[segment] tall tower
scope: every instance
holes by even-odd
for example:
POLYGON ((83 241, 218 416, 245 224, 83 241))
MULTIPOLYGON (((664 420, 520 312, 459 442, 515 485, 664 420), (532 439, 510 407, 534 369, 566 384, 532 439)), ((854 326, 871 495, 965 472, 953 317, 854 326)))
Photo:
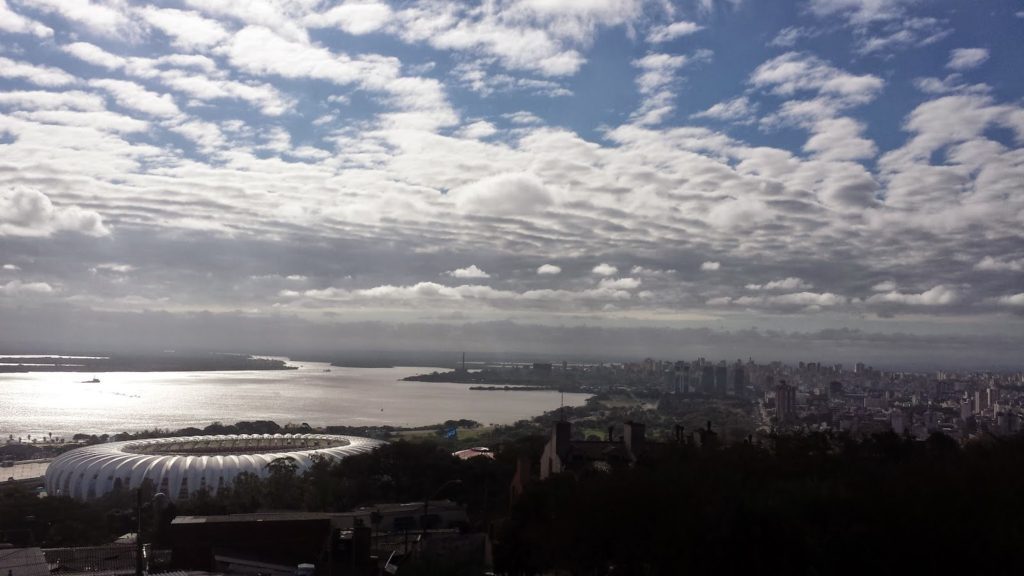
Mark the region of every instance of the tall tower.
POLYGON ((707 365, 702 367, 700 386, 701 384, 701 392, 708 394, 714 394, 715 382, 714 366, 707 365))
POLYGON ((728 368, 726 362, 723 360, 716 365, 714 370, 715 390, 716 395, 725 397, 728 392, 728 381, 727 383, 728 368))
POLYGON ((787 384, 785 380, 780 380, 779 384, 776 388, 775 404, 777 421, 780 425, 789 423, 795 419, 796 415, 796 408, 795 396, 796 388, 787 384))
POLYGON ((741 363, 737 361, 733 368, 733 382, 732 393, 739 398, 745 396, 746 390, 746 373, 745 369, 741 363))

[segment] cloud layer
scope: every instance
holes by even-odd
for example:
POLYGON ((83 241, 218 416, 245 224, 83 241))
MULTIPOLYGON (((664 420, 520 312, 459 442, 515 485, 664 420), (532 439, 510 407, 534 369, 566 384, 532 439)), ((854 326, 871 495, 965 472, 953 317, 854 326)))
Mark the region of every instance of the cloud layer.
POLYGON ((0 313, 57 306, 71 317, 109 311, 170 315, 215 314, 287 322, 492 322, 698 329, 816 331, 843 327, 921 335, 947 332, 951 325, 981 339, 1022 328, 1021 275, 1024 265, 1024 112, 1018 50, 1007 40, 1020 19, 993 13, 985 46, 978 45, 977 23, 948 21, 943 2, 807 0, 768 19, 758 3, 540 0, 361 2, 181 0, 151 5, 111 1, 0 0, 0 313))

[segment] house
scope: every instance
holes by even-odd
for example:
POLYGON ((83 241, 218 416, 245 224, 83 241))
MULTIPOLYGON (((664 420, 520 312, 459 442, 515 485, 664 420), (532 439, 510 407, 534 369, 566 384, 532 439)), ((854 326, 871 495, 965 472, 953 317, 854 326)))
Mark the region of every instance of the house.
POLYGON ((631 421, 625 423, 623 435, 620 440, 613 439, 611 428, 606 440, 573 440, 571 423, 566 421, 558 421, 555 426, 542 454, 540 465, 540 479, 563 472, 580 472, 588 469, 597 470, 608 470, 620 466, 627 466, 635 463, 639 455, 646 450, 648 443, 645 437, 645 424, 631 421))

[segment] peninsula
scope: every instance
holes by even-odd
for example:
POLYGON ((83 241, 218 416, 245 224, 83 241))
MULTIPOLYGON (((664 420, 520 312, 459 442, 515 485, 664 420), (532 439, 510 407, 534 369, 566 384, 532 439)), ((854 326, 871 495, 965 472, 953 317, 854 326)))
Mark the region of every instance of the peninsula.
POLYGON ((0 355, 0 373, 51 372, 85 372, 90 373, 113 372, 157 372, 212 371, 275 370, 293 370, 297 367, 286 365, 285 360, 262 358, 238 354, 190 354, 166 353, 146 355, 79 356, 57 355, 0 355))

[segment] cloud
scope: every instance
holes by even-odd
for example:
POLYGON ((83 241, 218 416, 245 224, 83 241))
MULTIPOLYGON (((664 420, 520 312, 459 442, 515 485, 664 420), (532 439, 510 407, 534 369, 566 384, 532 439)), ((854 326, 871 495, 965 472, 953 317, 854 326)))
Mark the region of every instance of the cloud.
POLYGON ((204 17, 196 12, 169 8, 163 9, 152 7, 145 7, 138 11, 146 22, 172 38, 173 45, 186 50, 207 48, 218 44, 228 37, 229 33, 219 22, 204 17))
POLYGON ((974 94, 984 94, 991 91, 991 87, 984 83, 974 84, 966 84, 963 80, 963 76, 957 73, 952 73, 943 78, 931 77, 914 78, 914 84, 917 89, 927 94, 936 95, 953 93, 974 94))
POLYGON ((53 37, 53 33, 52 29, 36 21, 26 17, 13 11, 5 0, 0 0, 0 30, 12 34, 29 34, 44 39, 53 37))
POLYGON ((942 306, 956 303, 960 298, 960 293, 954 288, 942 285, 938 285, 921 293, 904 293, 896 291, 876 294, 865 300, 869 304, 901 304, 913 306, 942 306))
POLYGON ((139 111, 149 115, 163 117, 171 117, 179 115, 181 112, 170 95, 154 93, 135 83, 127 81, 107 79, 90 80, 88 85, 103 89, 110 93, 118 104, 124 107, 139 111))
POLYGON ((895 50, 916 47, 924 47, 935 43, 954 33, 951 28, 946 27, 945 21, 929 17, 899 19, 885 23, 880 29, 873 33, 867 33, 865 28, 860 30, 857 52, 863 55, 884 55, 895 50))
POLYGON ((685 21, 679 21, 667 25, 653 26, 648 33, 647 38, 648 43, 658 43, 671 41, 681 37, 693 34, 704 28, 693 22, 685 21))
POLYGON ((891 292, 895 291, 897 287, 896 283, 890 280, 888 280, 876 284, 871 287, 871 290, 875 292, 891 292))
POLYGON ((505 290, 477 284, 448 286, 432 282, 419 282, 411 285, 380 285, 369 288, 349 290, 334 287, 301 291, 283 290, 278 293, 281 298, 311 303, 327 304, 345 302, 378 302, 416 306, 425 302, 448 303, 475 303, 485 308, 495 307, 502 308, 517 304, 529 307, 552 305, 580 307, 587 309, 609 303, 630 301, 634 296, 628 291, 614 286, 599 286, 595 288, 580 290, 558 290, 546 289, 521 291, 505 290))
POLYGON ((945 67, 957 71, 962 71, 972 69, 977 67, 989 59, 989 50, 982 48, 959 48, 951 51, 949 60, 945 67))
POLYGON ((618 268, 609 264, 605 263, 601 263, 592 268, 592 273, 602 276, 612 276, 618 273, 618 268))
POLYGON ((0 106, 12 107, 22 111, 35 110, 69 110, 91 112, 100 112, 105 111, 105 103, 103 98, 96 94, 74 90, 59 92, 32 90, 28 91, 14 91, 0 92, 0 106))
POLYGON ((110 53, 93 44, 85 42, 74 42, 74 43, 62 46, 61 49, 65 52, 85 62, 98 66, 112 70, 118 69, 124 67, 127 63, 127 59, 110 53))
POLYGON ((14 264, 8 264, 10 263, 2 265, 2 270, 7 271, 20 271, 21 269, 20 267, 14 264))
POLYGON ((813 91, 827 97, 839 99, 851 103, 865 103, 874 99, 884 86, 884 80, 871 74, 857 75, 840 70, 814 55, 798 52, 788 52, 762 63, 751 75, 750 82, 756 87, 768 89, 775 94, 781 96, 791 96, 801 92, 813 91))
POLYGON ((62 207, 55 206, 48 196, 37 190, 24 187, 15 187, 0 191, 0 236, 47 236, 55 232, 65 231, 74 232, 90 236, 106 236, 110 231, 104 226, 101 216, 95 211, 83 209, 74 205, 62 207))
POLYGON ((1024 293, 1018 293, 1011 295, 1003 296, 998 298, 998 303, 1005 306, 1024 307, 1024 293))
POLYGON ((700 266, 701 271, 715 271, 719 270, 721 266, 719 262, 715 261, 704 261, 700 266))
POLYGON ((184 0, 187 5, 206 15, 222 20, 238 22, 244 25, 263 27, 271 30, 277 35, 294 42, 308 43, 310 37, 300 20, 309 13, 309 8, 317 3, 305 2, 281 2, 274 0, 184 0))
POLYGON ((458 118, 448 102, 442 85, 434 79, 419 77, 402 76, 399 59, 370 55, 352 57, 343 53, 334 53, 322 46, 281 36, 269 28, 261 26, 248 26, 232 36, 229 42, 216 50, 224 55, 233 66, 249 74, 260 76, 275 76, 288 79, 302 79, 321 80, 343 86, 353 85, 388 97, 388 102, 407 114, 395 113, 391 115, 394 121, 403 126, 412 126, 413 122, 421 123, 423 128, 431 129, 455 123, 458 118))
POLYGON ((230 41, 220 50, 234 66, 253 75, 274 75, 286 78, 308 78, 328 81, 340 85, 356 84, 366 77, 372 75, 397 76, 397 62, 385 60, 373 60, 362 58, 352 58, 345 54, 335 54, 324 48, 280 36, 270 29, 262 26, 247 26, 232 36, 230 41))
POLYGON ((452 75, 456 77, 463 86, 483 96, 490 96, 496 93, 523 92, 555 98, 571 96, 572 92, 559 82, 548 80, 518 76, 502 73, 494 73, 490 71, 488 62, 478 60, 461 63, 452 69, 452 75))
MULTIPOLYGON (((706 219, 708 223, 721 230, 727 230, 746 229, 757 226, 772 218, 772 211, 765 202, 755 197, 745 196, 738 198, 728 198, 714 204, 709 211, 706 219)), ((717 266, 717 262, 708 263, 717 266)))
POLYGON ((677 71, 685 66, 698 62, 705 62, 711 60, 713 53, 709 50, 703 49, 695 52, 691 55, 673 55, 662 53, 649 53, 640 59, 634 60, 632 64, 641 71, 636 80, 637 87, 642 99, 640 107, 632 116, 635 123, 645 125, 658 124, 665 120, 674 110, 675 93, 673 87, 677 80, 676 75, 677 71))
POLYGON ((877 148, 873 141, 862 137, 866 127, 861 123, 848 117, 819 120, 812 127, 813 134, 803 147, 805 151, 814 154, 817 158, 828 161, 840 161, 870 159, 877 154, 877 148))
POLYGON ((7 296, 20 296, 43 295, 51 294, 56 291, 51 285, 45 282, 35 282, 23 283, 17 280, 13 280, 4 284, 0 284, 0 295, 7 296))
POLYGON ((245 83, 237 81, 211 78, 208 74, 192 74, 176 69, 160 73, 159 79, 166 87, 200 101, 210 101, 223 99, 244 101, 252 105, 268 116, 281 116, 293 107, 294 101, 282 93, 271 84, 245 83))
POLYGON ((481 278, 489 278, 492 276, 475 265, 470 265, 470 266, 453 270, 445 273, 448 275, 457 278, 470 278, 474 279, 481 278))
MULTIPOLYGON (((945 42, 890 59, 893 50, 923 45, 953 24, 927 3, 903 4, 896 18, 859 15, 866 3, 814 14, 806 1, 774 22, 745 20, 750 32, 716 43, 715 67, 700 47, 727 15, 715 8, 701 32, 654 44, 646 41, 688 15, 685 9, 628 1, 350 2, 185 0, 156 7, 98 0, 129 18, 118 38, 100 37, 83 25, 11 0, 2 5, 53 28, 53 41, 5 29, 0 103, 0 190, 27 189, 44 193, 50 209, 9 210, 4 198, 2 262, 19 263, 27 272, 6 271, 4 280, 46 281, 58 291, 43 303, 77 310, 122 309, 175 321, 201 312, 336 321, 371 320, 390 325, 459 311, 467 319, 630 326, 675 322, 708 327, 844 325, 888 332, 939 333, 954 323, 971 336, 1016 330, 1021 310, 999 300, 1016 294, 1021 257, 1024 105, 1002 90, 1007 72, 997 65, 984 70, 991 87, 944 68, 951 45, 945 42), (941 285, 957 294, 949 304, 925 306, 928 290, 941 285), (443 274, 472 264, 491 276, 479 282, 443 274), (736 68, 736 56, 769 49, 762 61, 736 68), (75 222, 73 206, 99 223, 75 222), (614 269, 603 276, 589 273, 600 262, 614 269), (337 6, 333 23, 312 24, 337 6), (105 267, 109 264, 138 266, 126 274, 105 267), (704 260, 728 265, 700 273, 704 260), (784 50, 764 47, 775 36, 784 50), (105 236, 95 241, 73 230, 105 236)), ((1006 22, 990 18, 992 55, 1005 52, 1006 22)), ((972 36, 974 23, 957 21, 958 35, 972 36)))
POLYGON ((452 190, 447 194, 460 209, 470 213, 511 216, 533 214, 543 211, 554 203, 553 195, 536 175, 529 173, 507 173, 488 177, 452 190))
POLYGON ((847 18, 851 24, 862 25, 881 20, 889 20, 897 18, 904 14, 906 7, 915 4, 919 0, 809 0, 808 5, 809 10, 815 15, 822 17, 837 15, 847 18))
POLYGON ((504 117, 514 124, 519 125, 532 125, 543 124, 543 120, 533 113, 526 111, 518 111, 505 114, 504 117))
POLYGON ((984 271, 1008 271, 1019 272, 1024 271, 1024 258, 1013 260, 998 260, 990 256, 985 256, 982 260, 975 264, 974 269, 984 271))
POLYGON ((120 274, 124 274, 135 270, 136 268, 132 265, 120 263, 103 263, 95 265, 91 270, 95 272, 101 271, 104 272, 111 272, 120 274))
POLYGON ((820 35, 819 31, 814 29, 802 27, 791 26, 782 29, 776 35, 767 45, 775 47, 789 48, 795 45, 799 39, 814 37, 820 35))
POLYGON ((783 279, 771 281, 764 284, 748 284, 744 287, 749 290, 805 290, 813 288, 813 285, 797 277, 788 277, 783 279))
POLYGON ((75 83, 75 77, 61 69, 44 65, 36 65, 12 60, 4 57, 0 57, 0 78, 22 79, 38 86, 49 87, 59 87, 75 83))
POLYGON ((603 278, 599 283, 599 288, 621 290, 631 290, 639 287, 643 282, 639 279, 627 277, 625 278, 603 278))
MULTIPOLYGON (((548 27, 537 21, 542 15, 525 7, 517 13, 501 12, 499 5, 491 4, 465 14, 451 5, 429 5, 412 7, 397 12, 397 34, 409 43, 426 42, 435 49, 482 53, 496 58, 504 67, 514 70, 532 70, 547 76, 562 76, 575 74, 586 60, 573 46, 573 38, 559 37, 564 34, 577 36, 580 41, 593 29, 585 24, 575 27, 548 27)), ((550 14, 545 20, 559 20, 556 14, 550 14)))
POLYGON ((844 305, 849 301, 846 297, 831 293, 816 293, 804 291, 800 292, 776 295, 744 296, 736 298, 722 297, 709 300, 706 304, 714 306, 723 306, 732 305, 751 308, 776 309, 814 309, 835 307, 844 305))
POLYGON ((758 108, 758 103, 745 96, 741 96, 726 101, 720 102, 703 111, 694 114, 690 117, 697 118, 701 118, 742 123, 751 122, 758 108))
POLYGON ((486 121, 480 120, 464 126, 459 132, 459 135, 465 138, 477 139, 486 138, 497 133, 497 129, 494 125, 486 121))
POLYGON ((581 52, 590 46, 602 29, 619 26, 635 27, 644 15, 644 2, 640 0, 603 0, 595 2, 553 2, 549 0, 519 0, 507 2, 490 2, 479 4, 428 2, 412 4, 395 10, 390 23, 382 28, 411 44, 425 43, 435 49, 459 52, 465 57, 490 59, 509 71, 530 71, 549 77, 569 76, 577 73, 586 61, 581 52))
POLYGON ((388 4, 371 0, 367 1, 359 0, 354 1, 349 0, 334 7, 323 13, 306 17, 303 23, 313 28, 321 28, 336 27, 351 35, 362 35, 378 31, 385 27, 394 16, 388 4))
POLYGON ((99 3, 88 0, 18 0, 20 4, 26 5, 46 13, 57 15, 73 23, 81 25, 90 33, 103 36, 116 37, 132 31, 131 22, 128 16, 114 4, 99 3))

